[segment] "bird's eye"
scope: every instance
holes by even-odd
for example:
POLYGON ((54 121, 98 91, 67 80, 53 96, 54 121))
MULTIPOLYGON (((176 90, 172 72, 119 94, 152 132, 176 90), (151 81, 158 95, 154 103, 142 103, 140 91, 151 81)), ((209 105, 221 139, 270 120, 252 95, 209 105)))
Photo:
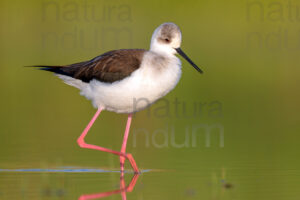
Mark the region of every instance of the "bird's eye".
POLYGON ((171 41, 167 38, 165 38, 166 43, 167 42, 169 42, 171 41))

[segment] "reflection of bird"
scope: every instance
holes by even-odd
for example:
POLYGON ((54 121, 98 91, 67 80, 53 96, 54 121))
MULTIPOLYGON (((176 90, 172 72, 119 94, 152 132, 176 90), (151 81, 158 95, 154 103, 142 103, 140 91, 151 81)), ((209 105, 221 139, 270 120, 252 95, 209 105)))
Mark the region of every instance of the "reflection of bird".
POLYGON ((122 200, 126 200, 127 198, 126 193, 128 192, 132 192, 136 184, 139 174, 135 174, 128 185, 126 186, 124 178, 124 176, 121 176, 120 181, 120 189, 106 192, 99 193, 93 194, 85 194, 80 196, 79 199, 80 200, 89 200, 102 198, 110 196, 116 194, 121 194, 122 198, 122 200))
POLYGON ((89 99, 98 110, 77 141, 80 147, 98 150, 108 152, 120 156, 121 171, 124 171, 124 163, 125 159, 129 160, 135 172, 139 171, 137 166, 131 154, 125 153, 126 145, 132 117, 132 113, 139 111, 147 107, 166 94, 175 87, 179 80, 181 75, 181 61, 174 55, 177 53, 184 57, 195 69, 202 73, 202 72, 184 53, 180 48, 181 42, 181 32, 178 26, 173 23, 164 23, 155 30, 152 36, 150 50, 134 49, 130 49, 114 50, 103 54, 88 61, 64 66, 36 66, 43 70, 53 72, 68 84, 80 89, 82 95, 89 99), (121 152, 115 151, 105 148, 85 143, 84 139, 87 133, 102 110, 112 111, 118 113, 127 113, 129 114, 122 146, 121 152))

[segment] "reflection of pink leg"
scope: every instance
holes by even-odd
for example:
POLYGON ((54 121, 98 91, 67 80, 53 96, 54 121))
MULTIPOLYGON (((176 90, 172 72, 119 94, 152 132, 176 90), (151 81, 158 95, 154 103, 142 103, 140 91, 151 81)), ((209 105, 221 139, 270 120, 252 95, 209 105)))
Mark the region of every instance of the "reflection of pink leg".
POLYGON ((91 127, 101 112, 102 110, 102 108, 98 108, 97 112, 96 113, 93 117, 92 119, 84 130, 80 136, 77 140, 78 145, 83 148, 93 149, 110 153, 117 155, 124 158, 125 159, 123 160, 128 159, 135 173, 139 173, 139 171, 134 159, 133 158, 131 154, 127 154, 109 149, 102 147, 90 144, 85 143, 84 139, 88 132, 91 127))
MULTIPOLYGON (((128 138, 130 127, 132 119, 132 114, 129 114, 124 135, 123 142, 121 150, 122 151, 120 152, 125 154, 126 152, 126 146, 128 138)), ((124 171, 124 165, 125 159, 122 155, 120 158, 121 173, 122 172, 124 171)))
POLYGON ((100 193, 94 194, 89 194, 81 195, 79 198, 79 200, 90 200, 95 199, 102 198, 110 196, 114 194, 118 194, 121 193, 122 199, 122 200, 126 200, 126 192, 132 192, 135 186, 139 175, 137 174, 135 174, 132 179, 129 185, 127 186, 125 185, 125 181, 123 176, 121 174, 120 183, 120 189, 112 191, 100 193))
POLYGON ((127 200, 126 191, 127 193, 126 188, 124 177, 123 172, 121 173, 120 182, 120 189, 122 200, 127 200))

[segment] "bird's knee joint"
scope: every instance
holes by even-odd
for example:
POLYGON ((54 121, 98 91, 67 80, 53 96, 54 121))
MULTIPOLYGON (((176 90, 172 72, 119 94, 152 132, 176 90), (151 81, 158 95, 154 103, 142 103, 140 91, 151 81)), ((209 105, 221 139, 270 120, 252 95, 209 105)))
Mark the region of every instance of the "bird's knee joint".
POLYGON ((77 141, 77 142, 80 147, 84 147, 86 143, 85 143, 84 139, 79 138, 77 141))

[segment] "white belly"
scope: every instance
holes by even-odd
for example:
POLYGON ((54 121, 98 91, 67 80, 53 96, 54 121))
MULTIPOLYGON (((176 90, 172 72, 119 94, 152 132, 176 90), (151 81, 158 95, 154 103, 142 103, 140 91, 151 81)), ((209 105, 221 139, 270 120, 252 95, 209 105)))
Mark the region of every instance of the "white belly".
POLYGON ((153 64, 153 62, 147 62, 147 58, 142 64, 140 68, 134 72, 128 77, 120 81, 112 83, 105 83, 95 80, 90 81, 90 83, 84 83, 79 80, 63 76, 59 76, 67 83, 81 89, 81 94, 92 101, 93 105, 98 108, 101 107, 106 110, 121 113, 129 113, 136 112, 145 108, 150 105, 173 89, 177 84, 181 75, 181 64, 179 59, 175 56, 170 58, 166 66, 162 66, 159 69, 149 65, 153 64))

